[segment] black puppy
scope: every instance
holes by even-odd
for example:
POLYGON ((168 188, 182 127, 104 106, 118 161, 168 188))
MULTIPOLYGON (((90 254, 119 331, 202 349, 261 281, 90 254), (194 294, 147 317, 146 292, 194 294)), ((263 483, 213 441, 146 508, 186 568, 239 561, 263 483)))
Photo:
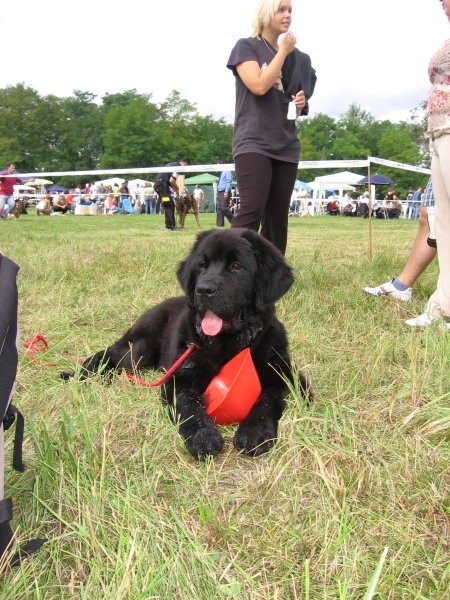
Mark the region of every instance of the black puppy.
MULTIPOLYGON (((276 317, 274 304, 293 284, 293 274, 281 253, 261 236, 253 231, 240 229, 206 231, 199 234, 190 254, 179 266, 176 274, 186 296, 171 298, 146 311, 129 330, 115 343, 85 360, 81 368, 81 377, 86 377, 100 370, 121 369, 131 372, 148 368, 169 369, 191 342, 198 346, 164 386, 163 396, 166 402, 174 407, 180 433, 190 453, 199 459, 218 454, 223 448, 223 439, 212 418, 206 414, 204 392, 211 380, 229 360, 246 347, 250 348, 253 361, 261 383, 262 392, 248 415, 238 428, 234 437, 234 444, 237 449, 253 455, 264 453, 276 442, 278 422, 285 406, 284 398, 289 391, 284 378, 292 381, 291 365, 285 329, 276 317)), ((301 391, 311 399, 312 394, 304 377, 300 376, 301 391)))

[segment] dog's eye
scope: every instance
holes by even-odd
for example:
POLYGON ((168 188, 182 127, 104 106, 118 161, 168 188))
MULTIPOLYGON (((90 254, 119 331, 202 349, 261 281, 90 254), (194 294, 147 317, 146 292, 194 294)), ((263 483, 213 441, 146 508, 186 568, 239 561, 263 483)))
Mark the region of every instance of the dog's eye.
POLYGON ((237 271, 241 270, 242 267, 240 263, 236 262, 233 262, 230 267, 230 270, 233 271, 237 271))

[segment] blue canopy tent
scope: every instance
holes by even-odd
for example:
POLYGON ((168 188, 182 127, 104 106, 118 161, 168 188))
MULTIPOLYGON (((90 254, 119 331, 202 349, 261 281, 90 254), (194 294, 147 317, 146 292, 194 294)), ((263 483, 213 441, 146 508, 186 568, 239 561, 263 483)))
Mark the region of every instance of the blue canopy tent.
MULTIPOLYGON (((393 180, 381 174, 376 173, 370 175, 370 181, 371 185, 392 185, 396 183, 393 180)), ((358 183, 358 185, 368 185, 369 181, 369 177, 365 175, 365 177, 361 179, 358 183)))
POLYGON ((302 190, 311 191, 312 188, 305 182, 298 180, 296 180, 294 185, 294 189, 297 190, 302 190))
POLYGON ((69 189, 57 184, 53 184, 47 188, 47 191, 50 193, 68 193, 69 189))
MULTIPOLYGON (((376 186, 383 185, 394 185, 395 183, 393 180, 386 176, 376 173, 370 175, 370 178, 371 195, 374 200, 376 199, 376 186)), ((360 185, 368 186, 369 182, 369 177, 365 175, 365 177, 361 179, 357 184, 360 185)))

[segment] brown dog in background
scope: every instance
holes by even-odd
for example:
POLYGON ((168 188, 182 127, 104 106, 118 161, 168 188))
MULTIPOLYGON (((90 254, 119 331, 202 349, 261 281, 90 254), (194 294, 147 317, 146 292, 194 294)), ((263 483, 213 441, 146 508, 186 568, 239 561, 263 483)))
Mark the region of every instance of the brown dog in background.
POLYGON ((189 192, 185 191, 177 198, 176 203, 176 212, 178 216, 179 226, 184 230, 185 221, 187 214, 192 213, 194 214, 198 228, 200 228, 199 213, 199 202, 189 192))

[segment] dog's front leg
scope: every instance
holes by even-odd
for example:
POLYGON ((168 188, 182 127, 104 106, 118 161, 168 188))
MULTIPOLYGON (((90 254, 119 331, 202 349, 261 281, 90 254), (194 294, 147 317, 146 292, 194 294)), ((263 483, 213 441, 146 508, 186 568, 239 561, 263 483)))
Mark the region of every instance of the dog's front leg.
POLYGON ((214 422, 206 413, 201 401, 195 391, 186 389, 187 390, 177 390, 176 397, 176 413, 179 424, 179 431, 185 442, 186 447, 193 457, 199 460, 203 460, 208 456, 215 456, 219 454, 223 448, 223 439, 214 422))
MULTIPOLYGON (((82 362, 80 369, 80 379, 84 380, 97 373, 104 375, 108 372, 116 368, 116 367, 108 352, 108 349, 97 352, 82 362)), ((75 376, 75 371, 65 372, 60 373, 61 378, 67 380, 75 376)))
POLYGON ((257 456, 266 452, 275 444, 277 438, 278 422, 281 416, 286 403, 283 398, 283 394, 276 390, 272 393, 268 390, 263 392, 259 400, 253 407, 246 419, 241 423, 236 432, 234 438, 234 445, 237 450, 253 456, 257 456))

